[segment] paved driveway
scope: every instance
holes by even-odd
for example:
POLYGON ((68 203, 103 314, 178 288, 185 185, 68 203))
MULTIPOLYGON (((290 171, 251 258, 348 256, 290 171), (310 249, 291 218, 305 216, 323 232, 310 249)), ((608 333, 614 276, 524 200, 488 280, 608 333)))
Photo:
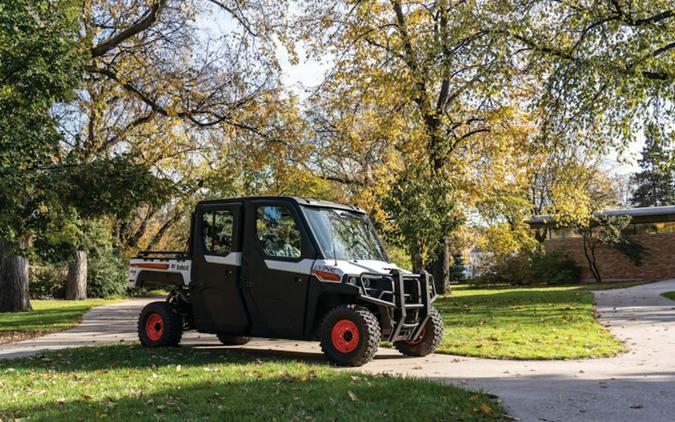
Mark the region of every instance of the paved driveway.
MULTIPOLYGON (((374 361, 359 370, 422 377, 484 390, 499 396, 511 414, 525 421, 675 421, 675 303, 660 296, 663 291, 675 291, 675 279, 631 288, 596 292, 597 311, 602 322, 629 347, 630 352, 614 358, 587 360, 553 361, 516 361, 481 359, 437 354, 422 358, 403 358, 394 350, 382 349, 374 361)), ((0 346, 0 358, 10 358, 36 353, 42 350, 86 345, 105 342, 136 341, 135 322, 139 310, 148 300, 136 300, 90 310, 79 327, 33 340, 0 346)), ((317 343, 259 339, 247 344, 242 350, 305 359, 322 359, 317 343)), ((214 336, 187 333, 182 344, 200 348, 220 348, 214 336)))

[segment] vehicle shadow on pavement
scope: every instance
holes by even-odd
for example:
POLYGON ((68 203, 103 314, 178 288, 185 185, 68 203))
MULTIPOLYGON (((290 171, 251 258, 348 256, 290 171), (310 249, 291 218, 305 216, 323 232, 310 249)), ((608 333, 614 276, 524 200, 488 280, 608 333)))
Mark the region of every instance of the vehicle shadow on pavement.
MULTIPOLYGON (((325 356, 319 352, 299 351, 272 349, 251 348, 245 347, 229 347, 229 349, 236 350, 243 353, 260 356, 271 357, 275 357, 285 359, 298 360, 302 360, 310 362, 328 363, 325 356)), ((376 361, 383 360, 387 360, 406 359, 407 357, 395 352, 397 354, 387 353, 382 353, 382 348, 379 353, 372 359, 376 361)), ((198 350, 200 347, 196 347, 198 350)))

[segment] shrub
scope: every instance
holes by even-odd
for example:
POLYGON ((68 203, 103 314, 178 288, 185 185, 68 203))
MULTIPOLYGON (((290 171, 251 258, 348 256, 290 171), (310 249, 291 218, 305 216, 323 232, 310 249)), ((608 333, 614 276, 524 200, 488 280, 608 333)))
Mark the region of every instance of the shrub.
POLYGON ((123 259, 110 249, 102 249, 90 255, 88 261, 87 293, 88 297, 95 297, 102 298, 125 293, 127 282, 127 266, 123 259))
POLYGON ((545 253, 541 251, 521 251, 520 253, 499 257, 493 262, 478 276, 472 282, 478 284, 508 284, 516 286, 538 284, 549 284, 554 285, 575 283, 580 280, 581 268, 575 261, 558 253, 545 253))
POLYGON ((44 299, 63 298, 65 294, 65 283, 67 269, 52 265, 31 265, 30 270, 29 292, 31 299, 44 299))
POLYGON ((532 284, 531 274, 529 270, 528 254, 522 253, 506 256, 499 260, 493 271, 493 277, 496 283, 505 283, 515 285, 527 285, 532 284))
POLYGON ((559 253, 554 252, 550 253, 546 253, 538 252, 531 257, 530 266, 533 280, 538 283, 545 283, 555 285, 577 283, 580 279, 582 269, 575 261, 568 257, 559 253))

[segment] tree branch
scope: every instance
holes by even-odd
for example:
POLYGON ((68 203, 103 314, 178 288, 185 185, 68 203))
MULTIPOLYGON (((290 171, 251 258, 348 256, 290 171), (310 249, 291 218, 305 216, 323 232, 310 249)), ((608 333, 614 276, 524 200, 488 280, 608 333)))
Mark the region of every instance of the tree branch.
POLYGON ((133 235, 127 238, 127 246, 132 247, 136 247, 141 238, 146 232, 148 224, 152 217, 156 214, 156 210, 149 208, 146 214, 142 219, 140 224, 133 235))
POLYGON ((669 18, 675 16, 675 11, 671 9, 657 14, 650 17, 636 20, 630 17, 624 16, 623 22, 631 26, 642 26, 657 23, 661 21, 669 18))
POLYGON ((666 52, 671 49, 675 48, 675 42, 672 42, 654 51, 652 54, 653 57, 656 57, 666 52))
POLYGON ((117 47, 121 43, 147 29, 153 25, 157 20, 159 14, 166 4, 166 0, 157 0, 141 18, 119 33, 103 41, 91 49, 91 54, 94 58, 99 57, 105 54, 109 51, 117 47))
POLYGON ((366 186, 366 182, 362 180, 350 178, 345 176, 318 175, 318 177, 325 180, 337 182, 343 184, 353 185, 362 186, 360 187, 366 186))
MULTIPOLYGON (((226 11, 237 21, 244 27, 245 31, 249 33, 252 37, 258 37, 259 34, 253 30, 250 23, 242 13, 240 14, 230 7, 226 5, 221 1, 215 0, 207 0, 216 5, 226 11)), ((241 8, 237 4, 237 8, 241 13, 241 8)))
POLYGON ((165 222, 151 239, 147 247, 148 251, 152 249, 162 240, 169 228, 171 228, 174 224, 180 220, 182 213, 176 211, 174 215, 165 222))

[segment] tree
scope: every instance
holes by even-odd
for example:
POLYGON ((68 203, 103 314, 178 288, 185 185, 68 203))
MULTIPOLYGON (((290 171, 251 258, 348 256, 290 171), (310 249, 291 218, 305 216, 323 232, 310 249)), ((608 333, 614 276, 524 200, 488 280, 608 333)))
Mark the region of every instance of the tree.
MULTIPOLYGON (((376 195, 386 198, 388 189, 381 181, 396 177, 395 169, 410 173, 421 172, 435 182, 427 185, 433 191, 446 180, 456 181, 466 170, 464 154, 471 154, 475 139, 489 130, 509 101, 509 53, 500 31, 485 31, 481 23, 500 10, 499 1, 486 3, 438 1, 430 3, 418 1, 405 2, 404 1, 339 2, 307 1, 307 13, 301 17, 302 36, 310 40, 317 57, 331 51, 336 57, 336 64, 314 100, 321 112, 315 113, 316 130, 320 133, 332 134, 335 141, 330 149, 337 153, 334 160, 327 160, 323 153, 320 168, 327 169, 336 181, 359 185, 372 184, 379 190, 376 195), (379 164, 369 163, 362 172, 358 160, 344 161, 342 157, 352 158, 355 151, 380 158, 379 164), (427 166, 423 171, 415 166, 427 166)), ((442 293, 449 279, 449 232, 434 232, 437 253, 423 265, 430 266, 442 293)), ((434 216, 430 220, 444 228, 456 226, 444 207, 425 210, 434 216)), ((425 257, 424 251, 416 250, 420 245, 407 229, 402 229, 412 256, 425 257)), ((459 210, 456 192, 448 193, 444 200, 459 210)), ((405 216, 389 215, 394 226, 405 216)))
POLYGON ((553 134, 561 142, 605 150, 611 145, 621 148, 634 138, 644 122, 662 119, 672 124, 675 104, 672 100, 675 95, 675 11, 672 0, 654 0, 637 2, 630 0, 606 0, 587 2, 578 1, 514 0, 510 13, 498 16, 492 25, 493 30, 508 32, 511 42, 522 46, 516 59, 527 63, 528 73, 541 83, 541 88, 533 93, 533 102, 541 112, 540 124, 545 135, 553 134))
POLYGON ((70 99, 80 80, 82 55, 77 43, 77 2, 66 0, 17 0, 0 5, 0 172, 2 179, 0 186, 0 311, 23 311, 31 309, 28 293, 28 264, 27 252, 34 232, 48 222, 46 215, 58 199, 52 195, 50 169, 61 137, 50 111, 53 103, 70 99))
POLYGON ((453 254, 453 261, 452 265, 450 269, 450 279, 454 282, 462 282, 466 280, 465 273, 466 269, 463 256, 460 252, 456 254, 453 254))
MULTIPOLYGON (((414 271, 418 271, 422 269, 429 256, 433 257, 437 256, 441 247, 448 248, 443 243, 443 234, 452 232, 461 222, 452 202, 448 201, 448 190, 450 186, 448 182, 432 177, 432 173, 426 165, 413 167, 402 173, 394 185, 384 205, 384 209, 391 214, 396 216, 396 227, 395 232, 400 234, 399 242, 408 247, 410 252, 414 271)), ((444 279, 435 279, 437 290, 444 291, 444 279)), ((389 238, 397 239, 395 235, 389 238)))
POLYGON ((675 151, 672 139, 663 134, 656 124, 652 123, 647 126, 645 137, 645 144, 642 151, 641 158, 638 162, 642 170, 635 175, 636 188, 631 201, 637 206, 643 207, 652 206, 671 205, 675 204, 675 151))
POLYGON ((130 156, 120 155, 112 159, 99 159, 88 164, 65 168, 57 172, 53 189, 57 192, 63 206, 71 212, 63 214, 71 217, 55 227, 58 232, 62 232, 65 225, 70 224, 74 229, 70 238, 61 236, 61 240, 65 245, 65 250, 72 250, 70 254, 76 257, 69 264, 66 286, 66 299, 77 300, 86 298, 87 284, 87 254, 86 250, 90 249, 86 224, 87 220, 111 217, 118 220, 125 219, 139 206, 156 207, 165 202, 172 192, 171 183, 154 175, 146 165, 134 163, 130 156))
MULTIPOLYGON (((216 194, 235 195, 271 186, 270 174, 277 171, 286 175, 297 174, 289 171, 291 160, 301 160, 303 147, 296 145, 303 127, 297 116, 296 100, 282 90, 276 53, 279 43, 292 51, 292 44, 287 35, 287 3, 265 0, 149 0, 126 2, 95 1, 84 2, 81 25, 89 61, 86 67, 84 89, 61 115, 66 136, 63 148, 83 163, 113 156, 119 151, 125 151, 139 163, 146 164, 157 174, 173 179, 179 187, 161 205, 136 207, 131 214, 114 225, 117 245, 129 254, 141 248, 157 247, 176 224, 185 224, 188 211, 197 200, 216 194), (210 24, 217 21, 229 23, 225 25, 210 24)), ((292 181, 280 175, 279 180, 292 181)))
POLYGON ((574 229, 582 236, 584 252, 591 274, 598 283, 602 282, 602 273, 597 264, 596 251, 601 244, 618 250, 631 259, 635 265, 640 265, 644 248, 632 240, 626 235, 624 230, 632 219, 627 216, 608 216, 603 213, 604 209, 616 205, 617 197, 612 179, 602 172, 595 166, 590 166, 585 163, 568 163, 563 179, 559 180, 551 191, 551 213, 554 217, 557 227, 574 229))
POLYGON ((618 250, 623 253, 632 260, 635 265, 641 265, 641 261, 644 248, 639 244, 631 240, 624 232, 625 228, 630 224, 631 216, 607 216, 600 214, 594 214, 589 219, 587 224, 579 225, 578 229, 582 236, 583 240, 584 254, 592 274, 596 282, 601 283, 602 279, 601 269, 598 267, 596 253, 598 246, 602 244, 618 250))

